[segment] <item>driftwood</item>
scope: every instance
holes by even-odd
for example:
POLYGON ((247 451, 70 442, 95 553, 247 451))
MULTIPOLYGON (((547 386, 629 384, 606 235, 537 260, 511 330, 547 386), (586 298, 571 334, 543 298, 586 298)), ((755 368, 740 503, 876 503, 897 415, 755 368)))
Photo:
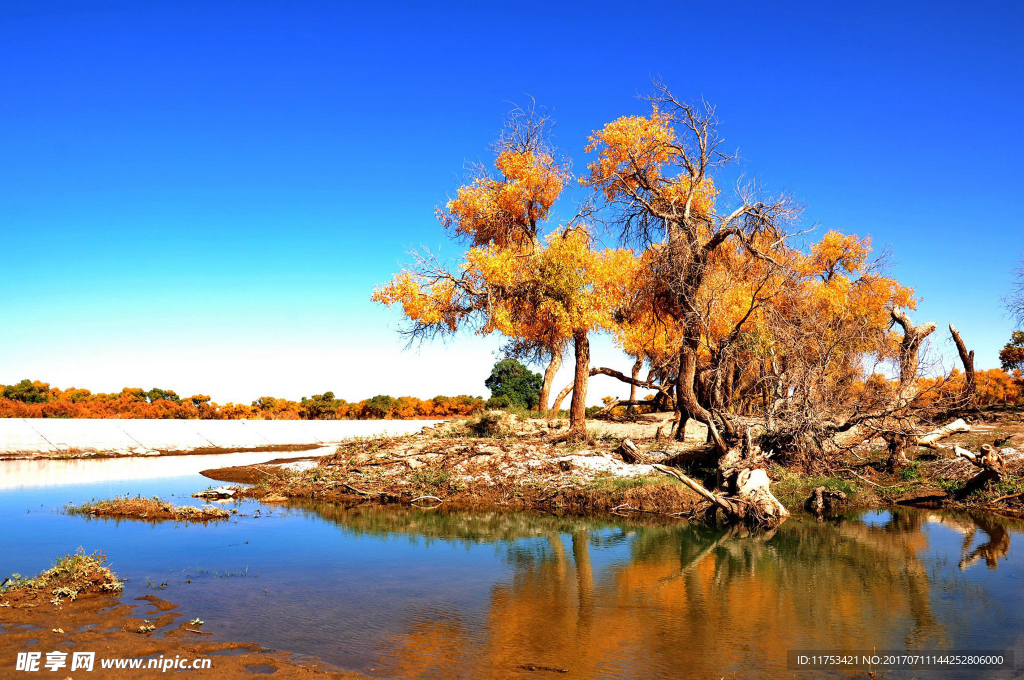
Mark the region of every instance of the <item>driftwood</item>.
POLYGON ((806 500, 805 507, 810 511, 819 515, 828 510, 835 510, 839 505, 847 503, 848 499, 844 492, 820 486, 812 491, 811 496, 806 500))
POLYGON ((744 469, 751 469, 763 466, 774 452, 763 452, 759 446, 753 443, 751 431, 748 427, 745 434, 742 445, 731 448, 718 461, 717 466, 724 480, 734 476, 744 469))
POLYGON ((633 442, 627 437, 616 451, 622 458, 624 462, 632 464, 649 464, 649 458, 639 450, 633 442))
POLYGON ((954 449, 957 457, 965 459, 980 470, 974 477, 970 479, 962 490, 956 494, 956 498, 963 498, 991 482, 997 482, 1002 479, 1005 468, 1005 459, 989 443, 981 446, 980 454, 976 454, 968 450, 958 447, 954 449))
POLYGON ((996 479, 1001 479, 1005 468, 1005 463, 1003 458, 990 444, 985 444, 981 446, 980 454, 976 454, 960 447, 955 447, 954 451, 957 456, 964 458, 996 479))
POLYGON ((734 518, 739 516, 739 511, 736 505, 721 495, 713 493, 697 482, 681 472, 677 469, 654 463, 653 467, 660 472, 676 478, 705 499, 721 509, 729 516, 734 518))
POLYGON ((752 523, 774 524, 789 516, 789 512, 770 491, 770 479, 763 467, 774 452, 765 452, 753 442, 751 431, 748 427, 740 445, 732 447, 719 460, 717 466, 722 484, 731 491, 733 496, 743 507, 742 519, 752 523))
POLYGON ((774 524, 789 516, 789 512, 770 491, 770 479, 763 468, 756 469, 743 469, 736 477, 736 497, 746 505, 746 511, 743 517, 746 521, 757 524, 774 524))
POLYGON ((940 447, 935 443, 946 437, 956 433, 971 432, 971 427, 962 419, 957 419, 949 423, 917 437, 916 445, 936 449, 940 447))

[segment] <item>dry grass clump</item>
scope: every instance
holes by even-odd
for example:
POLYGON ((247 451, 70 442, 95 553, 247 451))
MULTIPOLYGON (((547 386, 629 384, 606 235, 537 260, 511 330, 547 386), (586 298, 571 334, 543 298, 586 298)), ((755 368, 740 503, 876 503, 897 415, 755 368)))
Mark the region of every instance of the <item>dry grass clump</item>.
POLYGON ((102 517, 138 519, 152 521, 173 520, 177 521, 200 522, 226 519, 231 515, 226 510, 210 506, 197 507, 193 506, 177 506, 157 499, 140 497, 124 497, 84 503, 80 505, 68 505, 65 510, 70 514, 79 514, 102 517))
POLYGON ((49 602, 56 606, 61 604, 65 598, 75 600, 81 595, 93 593, 110 593, 122 591, 123 584, 106 565, 106 556, 99 552, 87 554, 80 548, 76 553, 66 555, 58 559, 54 566, 32 578, 25 578, 15 573, 0 586, 0 606, 11 606, 12 601, 19 602, 18 606, 37 606, 26 602, 44 596, 50 598, 49 602))

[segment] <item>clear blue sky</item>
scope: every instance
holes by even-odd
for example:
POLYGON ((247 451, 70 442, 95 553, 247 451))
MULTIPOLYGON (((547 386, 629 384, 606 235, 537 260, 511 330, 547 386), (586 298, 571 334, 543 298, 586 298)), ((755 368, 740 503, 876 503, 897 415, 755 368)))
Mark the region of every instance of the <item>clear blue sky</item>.
MULTIPOLYGON (((717 106, 725 139, 744 157, 739 169, 806 203, 806 222, 872 236, 895 251, 895 274, 924 298, 915 319, 956 323, 984 367, 993 367, 1011 328, 998 303, 1024 246, 1021 218, 1024 99, 1024 3, 780 3, 512 3, 124 2, 1 1, 0 12, 0 384, 27 377, 102 390, 158 385, 243 402, 265 393, 294 397, 330 389, 350 400, 378 394, 486 393, 483 385, 497 341, 471 338, 403 353, 395 315, 367 301, 373 285, 389 278, 410 247, 445 243, 432 209, 457 187, 466 161, 484 158, 510 102, 531 95, 554 111, 558 147, 583 167, 586 134, 619 115, 645 111, 635 96, 659 73, 680 97, 705 98, 717 106)), ((598 345, 596 361, 626 366, 605 341, 598 345)), ((601 377, 590 391, 594 400, 616 388, 601 377)), ((944 331, 937 349, 949 351, 944 331)))

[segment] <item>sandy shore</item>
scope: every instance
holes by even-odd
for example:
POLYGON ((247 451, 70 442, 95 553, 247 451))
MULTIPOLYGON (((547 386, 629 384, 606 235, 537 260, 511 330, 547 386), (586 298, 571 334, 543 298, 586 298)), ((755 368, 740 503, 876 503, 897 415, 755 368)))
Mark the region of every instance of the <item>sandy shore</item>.
POLYGON ((411 434, 438 422, 434 420, 350 420, 322 421, 90 419, 36 419, 0 418, 0 458, 68 457, 221 453, 236 451, 290 451, 310 449, 339 443, 357 437, 411 434))

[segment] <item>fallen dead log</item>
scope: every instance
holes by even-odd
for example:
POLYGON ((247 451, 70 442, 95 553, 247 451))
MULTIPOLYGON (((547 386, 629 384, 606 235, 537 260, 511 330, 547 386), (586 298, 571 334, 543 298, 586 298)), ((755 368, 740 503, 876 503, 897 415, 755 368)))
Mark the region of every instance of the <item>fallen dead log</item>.
POLYGON ((743 441, 741 446, 736 446, 728 450, 726 454, 719 459, 717 466, 722 476, 726 480, 734 476, 744 469, 750 469, 762 467, 772 455, 772 451, 764 452, 761 447, 753 443, 751 430, 748 428, 745 433, 743 441))
POLYGON ((759 468, 753 470, 745 469, 738 474, 736 480, 737 487, 736 498, 746 506, 746 511, 743 519, 754 524, 774 524, 789 516, 789 512, 775 496, 770 492, 770 479, 764 469, 759 468))
POLYGON ((681 472, 679 470, 658 464, 653 464, 654 469, 675 478, 683 483, 695 492, 724 511, 729 517, 737 517, 739 513, 737 507, 731 502, 721 495, 715 494, 697 482, 681 472))
POLYGON ((935 449, 939 448, 937 442, 942 439, 956 433, 971 432, 971 427, 961 417, 945 425, 917 437, 916 443, 919 446, 935 449))
POLYGON ((734 498, 744 505, 743 519, 754 524, 774 524, 789 516, 789 512, 770 491, 770 479, 763 467, 772 455, 772 451, 765 451, 753 441, 752 432, 748 427, 740 445, 732 447, 718 462, 720 478, 725 487, 731 490, 734 498))

